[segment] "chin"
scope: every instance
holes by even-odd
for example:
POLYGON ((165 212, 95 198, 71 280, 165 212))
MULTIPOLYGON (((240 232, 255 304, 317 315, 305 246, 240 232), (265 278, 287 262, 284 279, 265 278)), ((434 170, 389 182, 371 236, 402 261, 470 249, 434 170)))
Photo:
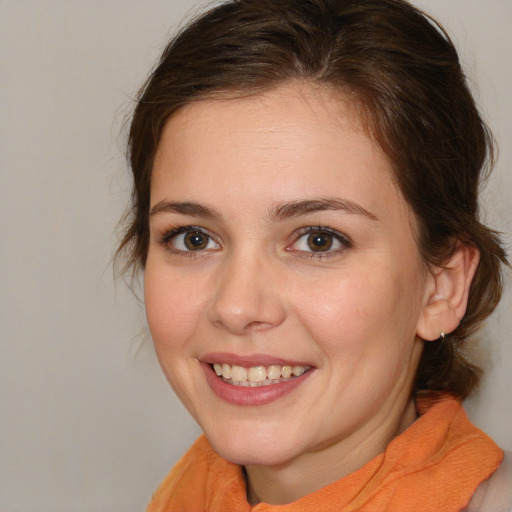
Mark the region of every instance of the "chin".
POLYGON ((293 442, 293 437, 283 432, 276 432, 261 425, 255 425, 250 433, 243 429, 239 432, 236 427, 226 430, 226 436, 217 431, 210 434, 206 429, 205 434, 213 448, 220 456, 233 463, 243 466, 276 466, 284 464, 298 456, 301 450, 297 440, 293 442))
POLYGON ((242 466, 263 466, 267 467, 276 466, 280 466, 288 462, 293 459, 295 454, 283 452, 283 450, 278 450, 270 449, 264 451, 254 446, 246 447, 220 445, 218 450, 216 446, 212 444, 213 447, 220 456, 232 463, 242 466))

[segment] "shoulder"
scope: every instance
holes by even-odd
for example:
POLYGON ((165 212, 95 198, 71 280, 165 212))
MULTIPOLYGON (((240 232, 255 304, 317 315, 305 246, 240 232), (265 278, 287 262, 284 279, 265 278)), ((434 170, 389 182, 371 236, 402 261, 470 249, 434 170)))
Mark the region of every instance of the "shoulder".
POLYGON ((465 512, 512 512, 512 452, 505 452, 505 456, 501 464, 494 473, 477 488, 465 512))

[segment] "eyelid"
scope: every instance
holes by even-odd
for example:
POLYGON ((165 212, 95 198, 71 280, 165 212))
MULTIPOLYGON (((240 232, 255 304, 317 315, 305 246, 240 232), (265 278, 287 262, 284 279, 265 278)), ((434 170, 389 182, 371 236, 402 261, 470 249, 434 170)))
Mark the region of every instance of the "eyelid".
MULTIPOLYGON (((293 240, 284 250, 294 252, 302 257, 313 258, 320 258, 338 255, 352 246, 352 242, 348 236, 334 229, 327 226, 306 226, 295 231, 293 235, 293 240), (333 237, 341 246, 334 249, 330 248, 324 251, 318 251, 299 249, 294 246, 304 237, 315 233, 324 233, 333 237)), ((189 257, 200 256, 205 253, 215 251, 222 248, 218 236, 203 227, 195 225, 186 225, 182 226, 172 227, 164 231, 158 238, 158 243, 173 254, 184 255, 189 257), (198 232, 203 234, 209 238, 216 246, 215 248, 206 248, 195 250, 188 250, 174 247, 169 243, 179 235, 191 232, 198 232)))
POLYGON ((293 242, 287 247, 286 251, 294 251, 301 254, 303 257, 314 258, 320 258, 338 255, 347 249, 352 247, 352 242, 348 236, 334 229, 327 226, 307 226, 296 231, 293 242), (324 251, 317 251, 319 252, 296 249, 293 246, 297 244, 301 238, 314 233, 325 233, 331 235, 341 244, 341 248, 331 249, 324 251))
POLYGON ((158 240, 159 244, 165 247, 165 249, 174 254, 190 256, 198 256, 202 253, 209 252, 213 250, 217 250, 220 248, 220 244, 217 236, 216 236, 208 230, 202 227, 194 225, 187 225, 185 226, 179 226, 165 230, 158 240), (206 248, 196 250, 198 251, 179 249, 173 246, 169 243, 179 235, 189 233, 192 232, 198 232, 203 234, 216 244, 216 249, 206 248))

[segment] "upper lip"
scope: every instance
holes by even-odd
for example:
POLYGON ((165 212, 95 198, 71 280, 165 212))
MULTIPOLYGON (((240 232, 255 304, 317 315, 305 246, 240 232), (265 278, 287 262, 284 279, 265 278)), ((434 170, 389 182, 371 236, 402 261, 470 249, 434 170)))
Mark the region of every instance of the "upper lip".
POLYGON ((229 353, 209 353, 200 358, 201 361, 208 364, 221 363, 245 367, 266 366, 274 365, 287 366, 314 366, 307 362, 281 358, 266 354, 244 354, 246 355, 229 353))

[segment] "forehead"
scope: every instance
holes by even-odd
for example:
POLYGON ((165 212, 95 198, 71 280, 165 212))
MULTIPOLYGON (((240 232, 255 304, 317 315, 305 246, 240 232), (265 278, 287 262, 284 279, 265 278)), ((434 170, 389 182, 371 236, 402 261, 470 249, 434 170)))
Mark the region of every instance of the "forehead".
MULTIPOLYGON (((364 129, 353 103, 331 88, 294 81, 261 94, 240 98, 203 100, 191 103, 179 111, 169 120, 164 128, 154 163, 151 187, 151 203, 155 204, 167 194, 197 195, 201 191, 219 194, 221 188, 232 190, 234 199, 245 191, 247 200, 253 192, 255 199, 270 195, 277 201, 314 195, 321 196, 332 195, 333 191, 354 196, 364 194, 366 188, 384 187, 388 196, 396 196, 397 191, 393 178, 392 168, 388 160, 364 129)), ((366 201, 372 203, 371 194, 367 194, 366 201)))

